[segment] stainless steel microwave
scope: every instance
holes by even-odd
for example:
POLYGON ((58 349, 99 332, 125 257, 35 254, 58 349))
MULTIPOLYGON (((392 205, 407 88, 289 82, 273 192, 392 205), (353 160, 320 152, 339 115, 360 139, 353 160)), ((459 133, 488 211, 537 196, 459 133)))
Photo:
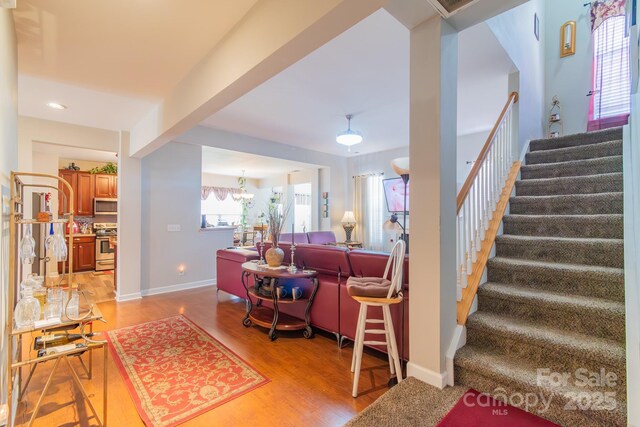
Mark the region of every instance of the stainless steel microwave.
POLYGON ((94 215, 113 215, 117 214, 117 198, 94 198, 94 215))

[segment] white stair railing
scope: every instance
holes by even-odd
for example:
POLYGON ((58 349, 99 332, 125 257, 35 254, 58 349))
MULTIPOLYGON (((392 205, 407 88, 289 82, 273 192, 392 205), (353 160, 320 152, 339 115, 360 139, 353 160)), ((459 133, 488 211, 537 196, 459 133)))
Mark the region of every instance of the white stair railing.
POLYGON ((515 116, 512 112, 512 107, 518 100, 518 92, 511 94, 457 197, 457 301, 462 301, 462 290, 467 287, 469 277, 472 273, 488 229, 513 164, 513 156, 515 116))

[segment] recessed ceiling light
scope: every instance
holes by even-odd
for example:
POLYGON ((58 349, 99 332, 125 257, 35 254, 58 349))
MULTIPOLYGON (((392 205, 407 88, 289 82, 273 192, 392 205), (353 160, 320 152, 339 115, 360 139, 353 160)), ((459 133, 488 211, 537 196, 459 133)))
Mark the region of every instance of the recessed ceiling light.
POLYGON ((50 102, 46 104, 48 105, 47 106, 53 109, 62 110, 66 109, 68 107, 64 105, 59 103, 54 102, 50 102))

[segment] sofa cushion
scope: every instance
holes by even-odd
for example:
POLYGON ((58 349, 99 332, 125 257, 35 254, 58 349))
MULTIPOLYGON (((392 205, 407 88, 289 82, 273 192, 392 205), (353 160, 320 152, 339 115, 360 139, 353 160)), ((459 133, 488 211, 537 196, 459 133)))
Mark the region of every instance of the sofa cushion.
POLYGON ((258 259, 260 254, 255 250, 236 248, 230 248, 228 249, 221 249, 217 251, 217 258, 225 259, 242 263, 251 260, 258 259))
POLYGON ((315 231, 311 232, 307 232, 309 244, 317 244, 321 245, 332 244, 336 244, 336 237, 334 231, 315 231))
POLYGON ((296 245, 295 261, 297 265, 318 271, 319 274, 326 275, 337 276, 340 272, 342 277, 347 277, 351 275, 351 267, 349 261, 349 252, 347 248, 334 246, 329 246, 305 244, 296 245))
POLYGON ((292 235, 295 239, 295 243, 297 244, 302 243, 309 243, 307 233, 281 233, 280 235, 279 242, 288 243, 292 243, 292 235))
MULTIPOLYGON (((351 250, 349 256, 353 273, 354 276, 365 277, 381 277, 384 273, 389 257, 388 253, 370 251, 356 249, 358 250, 351 250)), ((408 286, 409 274, 409 256, 406 254, 403 269, 405 285, 405 290, 408 286)))
POLYGON ((348 294, 352 297, 386 298, 388 294, 392 282, 388 279, 377 277, 350 277, 347 281, 346 287, 347 285, 348 294))

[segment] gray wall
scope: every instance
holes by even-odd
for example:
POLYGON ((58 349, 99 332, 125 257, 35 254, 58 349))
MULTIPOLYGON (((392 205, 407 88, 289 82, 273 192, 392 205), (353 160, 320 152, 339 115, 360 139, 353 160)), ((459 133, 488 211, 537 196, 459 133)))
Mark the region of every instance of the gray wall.
POLYGON ((231 232, 214 231, 210 232, 200 232, 201 169, 202 151, 200 146, 171 142, 142 159, 142 252, 141 294, 145 295, 183 288, 214 284, 216 275, 215 268, 215 254, 218 249, 232 245, 231 232), (169 232, 166 227, 170 224, 178 224, 182 229, 178 232, 169 232), (185 269, 184 275, 178 275, 179 265, 184 265, 185 269))
POLYGON ((574 0, 546 0, 546 11, 545 22, 541 22, 546 31, 545 50, 546 87, 545 94, 545 104, 550 107, 553 96, 557 95, 561 104, 564 129, 564 134, 586 132, 587 126, 590 98, 586 96, 592 85, 592 73, 593 45, 590 30, 590 17, 588 7, 583 7, 584 1, 574 0), (564 58, 560 58, 560 28, 566 21, 576 20, 576 54, 564 58))
POLYGON ((530 140, 541 138, 544 134, 543 130, 546 125, 546 108, 544 98, 545 81, 544 70, 544 43, 545 38, 544 25, 542 20, 540 26, 540 42, 534 37, 533 28, 534 13, 537 13, 541 20, 545 16, 543 0, 532 0, 524 4, 488 20, 487 23, 519 71, 519 145, 521 151, 530 140))
MULTIPOLYGON (((0 182, 2 202, 2 225, 0 229, 0 262, 1 280, 0 328, 2 332, 0 343, 0 364, 3 368, 7 366, 6 347, 9 338, 6 334, 7 303, 8 299, 9 239, 8 231, 9 227, 6 214, 9 209, 8 199, 9 195, 10 171, 17 169, 18 162, 17 141, 17 64, 16 37, 12 12, 8 9, 0 8, 0 182)), ((0 374, 0 388, 3 400, 0 404, 6 403, 7 378, 5 368, 0 374)))

